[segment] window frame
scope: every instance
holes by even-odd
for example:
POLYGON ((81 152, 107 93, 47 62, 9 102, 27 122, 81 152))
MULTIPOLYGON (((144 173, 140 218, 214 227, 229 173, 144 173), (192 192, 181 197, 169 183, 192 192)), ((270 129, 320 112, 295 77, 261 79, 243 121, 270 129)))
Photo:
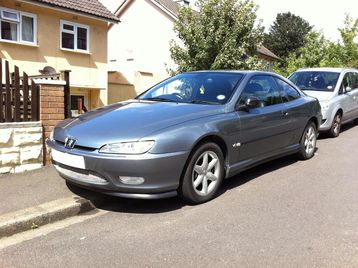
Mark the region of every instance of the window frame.
POLYGON ((279 88, 279 90, 280 88, 283 94, 284 92, 286 99, 287 97, 287 101, 281 96, 283 103, 288 103, 296 100, 302 98, 302 95, 300 91, 299 91, 294 87, 282 79, 278 77, 274 77, 275 81, 275 82, 279 88), (291 100, 288 99, 288 95, 286 91, 277 81, 280 81, 286 84, 291 88, 297 93, 299 97, 296 98, 291 100))
POLYGON ((18 44, 33 45, 37 46, 37 15, 35 14, 11 9, 0 7, 0 25, 2 21, 3 21, 16 24, 17 30, 17 36, 16 41, 12 40, 4 39, 1 38, 1 33, 2 31, 0 26, 0 42, 8 42, 18 44), (33 42, 27 41, 22 39, 22 32, 23 28, 22 17, 25 17, 23 16, 28 17, 33 19, 33 42), (17 20, 9 18, 4 18, 3 15, 3 11, 11 12, 14 13, 18 14, 18 18, 17 20))
POLYGON ((352 71, 350 71, 349 74, 350 81, 352 90, 354 90, 358 89, 358 72, 352 71))
POLYGON ((243 99, 243 94, 246 88, 251 81, 257 77, 267 77, 271 78, 279 93, 279 96, 281 100, 281 103, 272 104, 262 107, 258 107, 258 109, 264 109, 268 107, 279 105, 282 105, 286 103, 283 99, 281 95, 281 88, 275 80, 276 76, 275 76, 268 74, 255 74, 249 78, 245 86, 241 92, 238 100, 236 104, 236 106, 240 104, 243 99))
POLYGON ((69 21, 64 20, 60 20, 60 48, 61 50, 78 52, 83 53, 89 53, 90 51, 90 26, 69 21), (78 28, 82 28, 87 30, 86 39, 87 50, 82 49, 78 49, 78 28), (63 47, 62 33, 66 33, 73 34, 74 36, 74 49, 68 48, 63 47), (74 27, 74 29, 72 30, 64 29, 63 25, 69 25, 74 27))
POLYGON ((351 85, 350 71, 346 71, 348 72, 343 73, 343 75, 340 87, 339 88, 339 95, 345 94, 347 93, 346 88, 347 87, 351 85), (344 86, 345 80, 346 78, 347 80, 347 86, 344 86))

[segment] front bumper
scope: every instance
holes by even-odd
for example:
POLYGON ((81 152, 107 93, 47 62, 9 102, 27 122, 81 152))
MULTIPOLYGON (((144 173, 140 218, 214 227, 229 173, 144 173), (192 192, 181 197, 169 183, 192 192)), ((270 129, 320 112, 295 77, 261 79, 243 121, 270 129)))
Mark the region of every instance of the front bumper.
POLYGON ((47 145, 53 150, 61 151, 60 152, 83 157, 84 161, 84 169, 71 166, 71 164, 64 164, 53 160, 53 163, 59 174, 65 179, 82 187, 112 195, 126 197, 151 199, 168 197, 176 195, 176 191, 179 185, 182 172, 190 152, 179 152, 159 154, 152 154, 148 153, 140 155, 110 155, 98 153, 98 150, 91 150, 80 148, 68 149, 63 146, 63 144, 52 140, 47 140, 47 145), (123 183, 119 177, 139 177, 144 178, 144 183, 136 185, 123 183))
POLYGON ((329 110, 322 111, 322 122, 319 128, 319 131, 326 131, 330 129, 332 125, 334 117, 333 111, 330 110, 332 109, 327 109, 329 110))

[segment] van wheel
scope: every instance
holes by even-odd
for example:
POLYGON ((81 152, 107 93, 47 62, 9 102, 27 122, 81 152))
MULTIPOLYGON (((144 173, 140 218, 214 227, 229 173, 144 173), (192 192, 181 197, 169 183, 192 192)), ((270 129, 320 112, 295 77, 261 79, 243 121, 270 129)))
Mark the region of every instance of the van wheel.
POLYGON ((338 112, 335 116, 333 120, 333 122, 330 130, 329 131, 329 136, 334 138, 339 136, 341 127, 342 117, 341 113, 338 112))
POLYGON ((198 204, 206 202, 214 198, 217 194, 224 176, 224 157, 220 148, 217 144, 209 142, 202 145, 194 151, 190 158, 178 191, 179 196, 187 202, 191 204, 198 204))
POLYGON ((316 145, 318 134, 317 128, 315 124, 311 121, 307 124, 307 125, 302 135, 300 142, 300 150, 299 155, 302 160, 306 160, 312 158, 315 152, 316 145))

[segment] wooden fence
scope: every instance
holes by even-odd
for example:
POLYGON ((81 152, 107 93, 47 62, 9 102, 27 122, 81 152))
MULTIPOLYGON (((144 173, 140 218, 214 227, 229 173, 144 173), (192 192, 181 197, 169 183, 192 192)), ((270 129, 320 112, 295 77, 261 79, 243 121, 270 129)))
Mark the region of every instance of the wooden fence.
POLYGON ((10 71, 9 66, 9 62, 0 58, 0 123, 7 122, 39 121, 39 93, 40 87, 34 83, 34 81, 29 79, 28 75, 24 71, 22 77, 20 76, 19 68, 15 65, 13 75, 10 71))

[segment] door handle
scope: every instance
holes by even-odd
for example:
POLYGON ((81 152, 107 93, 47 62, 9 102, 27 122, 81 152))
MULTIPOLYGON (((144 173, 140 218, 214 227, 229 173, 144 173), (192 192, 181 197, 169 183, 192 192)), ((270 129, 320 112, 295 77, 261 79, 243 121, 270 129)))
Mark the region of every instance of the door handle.
POLYGON ((288 116, 289 112, 288 114, 288 111, 283 111, 281 112, 283 116, 288 116))

